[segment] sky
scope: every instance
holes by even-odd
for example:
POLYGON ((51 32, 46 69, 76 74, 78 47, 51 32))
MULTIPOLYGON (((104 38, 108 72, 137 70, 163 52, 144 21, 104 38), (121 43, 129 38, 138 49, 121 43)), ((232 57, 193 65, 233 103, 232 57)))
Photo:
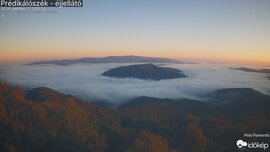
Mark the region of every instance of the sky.
POLYGON ((246 61, 270 63, 270 0, 157 0, 84 0, 84 4, 83 8, 58 8, 55 13, 45 13, 39 14, 23 13, 19 14, 13 13, 9 15, 2 16, 0 20, 0 62, 9 62, 48 59, 78 58, 83 57, 97 57, 113 55, 135 55, 172 58, 177 59, 200 59, 238 61, 246 61))

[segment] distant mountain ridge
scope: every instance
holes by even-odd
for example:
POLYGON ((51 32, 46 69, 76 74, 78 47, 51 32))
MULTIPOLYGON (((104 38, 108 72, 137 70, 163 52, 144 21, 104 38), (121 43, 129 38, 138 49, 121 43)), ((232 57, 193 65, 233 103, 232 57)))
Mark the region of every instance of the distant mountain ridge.
POLYGON ((42 61, 32 62, 25 65, 57 65, 66 66, 75 64, 86 63, 109 63, 184 63, 179 61, 166 58, 162 58, 150 57, 136 56, 131 55, 127 56, 112 56, 97 58, 93 58, 93 57, 67 60, 58 60, 42 61))
MULTIPOLYGON (((122 110, 130 109, 145 110, 157 111, 162 110, 163 112, 170 111, 174 111, 179 114, 186 114, 191 113, 201 115, 215 115, 219 114, 231 117, 238 119, 243 118, 252 113, 260 113, 266 116, 270 116, 269 108, 270 106, 270 96, 261 93, 251 88, 228 88, 217 90, 207 95, 208 99, 207 101, 203 101, 183 98, 179 99, 159 98, 143 96, 135 98, 119 106, 117 109, 122 110)), ((68 95, 52 89, 44 87, 40 87, 32 89, 26 92, 26 98, 37 103, 48 101, 64 101, 68 99, 75 99, 78 101, 83 101, 71 95, 68 95)), ((102 105, 100 106, 99 103, 94 103, 99 107, 103 107, 102 105)))
POLYGON ((143 96, 134 99, 124 104, 119 107, 121 109, 163 109, 164 111, 168 110, 173 111, 180 114, 186 114, 190 113, 202 115, 218 115, 218 114, 227 116, 238 119, 243 118, 247 116, 252 113, 260 113, 265 115, 270 116, 269 108, 270 106, 270 96, 261 93, 253 89, 249 88, 229 88, 225 89, 216 90, 208 95, 208 100, 204 102, 199 100, 188 99, 182 98, 184 99, 167 99, 148 97, 143 96))
POLYGON ((269 74, 270 74, 270 69, 255 69, 243 67, 239 67, 241 68, 229 68, 235 70, 239 70, 247 72, 264 73, 269 74))
POLYGON ((228 103, 234 101, 252 100, 257 100, 267 96, 251 88, 227 88, 225 89, 220 89, 206 95, 206 98, 207 96, 209 102, 215 104, 223 104, 228 103))
MULTIPOLYGON (((241 68, 229 68, 233 70, 238 70, 246 72, 262 73, 268 74, 270 74, 270 69, 265 69, 267 68, 261 69, 255 69, 243 67, 239 67, 241 68)), ((267 80, 270 80, 270 76, 269 76, 265 78, 269 79, 267 80)))

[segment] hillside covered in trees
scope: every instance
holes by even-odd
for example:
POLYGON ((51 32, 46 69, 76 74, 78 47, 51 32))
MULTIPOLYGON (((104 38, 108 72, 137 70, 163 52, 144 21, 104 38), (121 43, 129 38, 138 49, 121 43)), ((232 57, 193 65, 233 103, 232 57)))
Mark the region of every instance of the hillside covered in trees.
POLYGON ((110 108, 99 106, 92 102, 87 102, 79 99, 71 95, 67 95, 49 88, 38 88, 27 91, 19 86, 11 86, 4 82, 0 86, 0 151, 3 152, 217 152, 237 151, 236 140, 243 138, 243 133, 268 133, 270 126, 270 97, 262 94, 251 89, 230 89, 220 90, 210 95, 211 104, 209 103, 187 99, 181 99, 177 100, 142 97, 137 98, 117 108, 110 108))

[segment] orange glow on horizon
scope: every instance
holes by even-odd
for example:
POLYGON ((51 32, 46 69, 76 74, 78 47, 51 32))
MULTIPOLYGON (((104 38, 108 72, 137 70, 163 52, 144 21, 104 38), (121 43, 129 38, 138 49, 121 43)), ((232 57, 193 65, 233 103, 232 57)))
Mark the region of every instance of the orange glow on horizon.
POLYGON ((123 51, 83 51, 79 52, 73 51, 41 51, 37 52, 33 51, 13 51, 1 53, 0 59, 1 63, 22 62, 42 60, 66 59, 72 59, 88 57, 100 57, 113 56, 134 55, 138 56, 159 57, 168 58, 180 60, 184 60, 189 61, 189 60, 200 61, 208 61, 234 63, 247 63, 259 65, 263 65, 270 66, 269 56, 256 54, 247 54, 242 56, 233 54, 225 54, 227 55, 222 54, 212 53, 213 54, 198 53, 195 55, 190 52, 180 52, 182 51, 177 52, 155 51, 156 52, 147 51, 141 52, 143 51, 128 51, 123 51))

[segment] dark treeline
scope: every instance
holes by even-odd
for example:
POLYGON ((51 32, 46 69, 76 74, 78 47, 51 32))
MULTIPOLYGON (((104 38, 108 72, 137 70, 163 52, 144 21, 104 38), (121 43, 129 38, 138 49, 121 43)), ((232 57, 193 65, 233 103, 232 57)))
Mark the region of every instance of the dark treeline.
POLYGON ((229 152, 238 150, 235 143, 238 139, 243 138, 243 133, 268 133, 270 126, 270 116, 268 111, 270 99, 269 97, 256 92, 256 99, 249 98, 245 101, 235 101, 221 105, 212 105, 196 101, 185 99, 177 101, 144 97, 137 98, 125 105, 116 109, 106 108, 93 103, 80 100, 73 96, 64 94, 48 88, 38 88, 30 91, 26 91, 19 86, 11 86, 3 82, 0 86, 0 151, 3 152, 217 152, 229 152))

